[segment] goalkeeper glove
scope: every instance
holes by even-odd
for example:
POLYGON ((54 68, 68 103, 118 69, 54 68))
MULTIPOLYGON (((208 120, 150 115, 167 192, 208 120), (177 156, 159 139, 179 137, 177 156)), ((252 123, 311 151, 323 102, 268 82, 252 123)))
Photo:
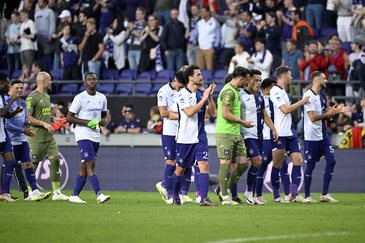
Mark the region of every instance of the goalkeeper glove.
POLYGON ((59 131, 62 127, 66 127, 67 126, 66 121, 67 123, 67 119, 65 118, 61 118, 63 119, 59 119, 55 121, 52 125, 52 128, 57 131, 58 129, 59 131))
POLYGON ((98 121, 100 120, 96 118, 90 121, 89 122, 87 125, 88 127, 92 129, 96 129, 96 128, 100 121, 98 121))

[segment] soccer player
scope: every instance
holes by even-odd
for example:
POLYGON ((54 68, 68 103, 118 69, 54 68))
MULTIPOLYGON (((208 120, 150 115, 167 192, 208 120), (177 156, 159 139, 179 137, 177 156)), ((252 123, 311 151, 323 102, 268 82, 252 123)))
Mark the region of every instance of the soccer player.
POLYGON ((13 171, 15 167, 16 163, 15 158, 13 152, 13 148, 11 144, 11 141, 5 129, 5 125, 4 118, 10 118, 14 116, 18 113, 22 111, 22 107, 17 107, 14 112, 9 112, 10 108, 15 101, 19 99, 19 96, 15 94, 11 96, 10 100, 6 105, 5 98, 2 94, 7 93, 9 88, 9 79, 8 75, 4 73, 0 73, 0 91, 1 95, 0 104, 0 151, 3 157, 3 162, 1 174, 1 180, 0 201, 11 202, 16 202, 10 195, 10 183, 13 175, 13 171))
POLYGON ((199 67, 195 65, 190 65, 185 72, 185 76, 188 80, 187 86, 181 90, 180 90, 175 99, 177 105, 179 116, 179 122, 176 139, 177 157, 176 161, 177 165, 176 169, 173 175, 173 201, 175 205, 181 205, 181 201, 179 196, 179 192, 181 187, 181 178, 186 168, 190 168, 197 161, 199 168, 199 183, 201 198, 200 206, 217 206, 208 198, 209 182, 208 157, 209 157, 208 142, 204 126, 205 114, 210 115, 215 114, 216 110, 215 104, 212 95, 214 93, 215 85, 211 84, 204 92, 197 88, 202 85, 203 79, 199 67))
POLYGON ((246 121, 241 119, 241 112, 239 92, 245 85, 249 77, 250 71, 243 67, 237 66, 232 73, 232 80, 223 87, 217 99, 218 105, 216 132, 216 140, 218 156, 220 160, 219 181, 219 186, 220 190, 219 195, 222 200, 222 205, 238 205, 239 203, 232 200, 228 194, 228 190, 234 186, 247 168, 246 149, 242 136, 240 134, 240 125, 250 128, 254 126, 251 121, 246 121), (228 181, 228 174, 233 158, 237 164, 236 168, 232 172, 228 181))
POLYGON ((253 196, 253 189, 256 179, 257 172, 261 165, 261 158, 263 142, 263 128, 264 122, 269 127, 272 132, 274 141, 278 140, 278 134, 270 117, 267 113, 265 109, 264 99, 259 91, 261 84, 261 71, 254 69, 250 69, 250 77, 246 87, 240 92, 241 108, 241 116, 242 120, 248 120, 253 121, 254 127, 248 128, 241 126, 241 134, 243 138, 247 149, 248 157, 252 162, 247 174, 247 188, 244 194, 246 202, 252 206, 255 202, 253 196))
MULTIPOLYGON (((35 136, 28 138, 29 145, 34 168, 35 170, 39 163, 46 156, 50 162, 50 176, 53 191, 52 200, 59 200, 63 201, 68 200, 69 197, 63 194, 60 189, 60 172, 59 167, 60 163, 58 146, 54 137, 53 134, 55 130, 51 123, 51 105, 48 93, 51 89, 52 81, 51 76, 46 72, 39 72, 36 77, 37 88, 28 95, 26 101, 28 116, 27 120, 30 125, 30 130, 35 136)), ((60 120, 55 120, 56 124, 60 120)))
MULTIPOLYGON (((165 159, 164 180, 156 184, 156 188, 160 193, 162 198, 166 203, 171 204, 173 200, 172 183, 172 176, 175 170, 176 164, 176 140, 175 142, 177 127, 177 119, 175 120, 169 119, 170 113, 172 113, 174 109, 173 106, 176 106, 174 99, 178 91, 180 91, 186 84, 186 80, 183 71, 178 71, 175 75, 175 77, 173 81, 161 87, 157 95, 158 100, 157 101, 161 117, 163 117, 162 141, 162 145, 165 159)), ((183 183, 187 180, 183 180, 182 190, 186 189, 187 183, 183 183)), ((183 196, 182 202, 185 201, 187 196, 183 196)))
MULTIPOLYGON (((265 124, 263 124, 263 134, 262 158, 262 162, 260 167, 257 173, 256 181, 256 185, 255 185, 257 197, 255 203, 259 205, 264 205, 266 202, 262 195, 263 181, 263 177, 268 165, 272 160, 272 153, 274 141, 274 136, 270 128, 265 124)), ((270 78, 266 78, 261 82, 261 86, 262 94, 264 100, 266 113, 270 116, 271 120, 275 119, 274 118, 272 108, 273 110, 273 105, 269 98, 271 88, 276 84, 276 80, 270 78)), ((290 202, 290 180, 289 175, 287 171, 288 167, 286 160, 284 160, 283 165, 280 172, 281 180, 284 188, 285 196, 284 200, 281 202, 290 202)))
POLYGON ((96 91, 98 80, 95 73, 90 72, 85 74, 84 79, 86 90, 75 96, 66 118, 72 123, 76 124, 75 131, 75 139, 78 144, 80 151, 81 166, 72 195, 70 196, 69 201, 75 203, 87 203, 80 198, 79 195, 83 188, 88 177, 95 192, 97 203, 104 203, 110 199, 110 195, 104 195, 101 191, 98 178, 95 172, 95 163, 99 147, 100 137, 100 126, 106 126, 108 122, 106 119, 107 111, 107 100, 104 94, 96 91))
POLYGON ((280 138, 275 142, 272 154, 273 158, 273 164, 271 176, 271 181, 273 188, 274 202, 281 202, 282 200, 279 193, 280 181, 279 173, 285 159, 285 151, 290 156, 293 162, 293 167, 291 177, 292 181, 291 188, 291 201, 296 202, 300 202, 304 200, 304 198, 298 194, 298 189, 301 179, 301 173, 302 157, 300 151, 300 146, 298 136, 291 131, 292 123, 291 112, 292 112, 309 102, 309 97, 304 97, 299 101, 293 104, 290 103, 289 97, 287 92, 292 81, 292 77, 290 68, 285 66, 281 66, 276 69, 277 84, 270 91, 270 99, 273 103, 274 119, 274 124, 280 138))
MULTIPOLYGON (((22 110, 18 114, 11 118, 6 120, 5 127, 8 133, 11 140, 11 144, 13 145, 14 153, 17 164, 16 167, 20 163, 20 167, 16 173, 16 174, 20 173, 24 178, 22 171, 22 164, 24 169, 27 180, 32 190, 26 200, 39 201, 48 198, 51 194, 51 192, 44 193, 40 192, 38 187, 36 183, 35 173, 34 173, 32 161, 30 157, 30 150, 29 145, 27 141, 26 135, 30 137, 34 136, 34 135, 29 128, 25 127, 27 115, 26 102, 20 98, 13 103, 9 110, 10 112, 14 112, 18 107, 22 107, 22 110)), ((14 95, 21 97, 23 94, 24 85, 22 81, 18 80, 13 80, 10 84, 10 88, 8 93, 10 98, 14 95)), ((28 188, 26 183, 24 180, 25 188, 28 188)))
POLYGON ((326 88, 327 80, 325 74, 320 71, 314 71, 311 76, 312 85, 310 89, 305 92, 304 96, 310 97, 310 102, 304 106, 304 156, 307 166, 304 179, 305 185, 305 198, 303 202, 307 202, 309 203, 316 202, 310 195, 310 190, 312 178, 312 173, 316 164, 323 155, 326 161, 326 165, 323 176, 323 185, 322 194, 320 197, 320 201, 333 203, 338 202, 328 194, 330 184, 336 162, 334 154, 334 150, 332 146, 326 129, 325 120, 337 114, 345 111, 345 107, 342 105, 330 108, 327 107, 326 98, 326 94, 321 90, 326 88))

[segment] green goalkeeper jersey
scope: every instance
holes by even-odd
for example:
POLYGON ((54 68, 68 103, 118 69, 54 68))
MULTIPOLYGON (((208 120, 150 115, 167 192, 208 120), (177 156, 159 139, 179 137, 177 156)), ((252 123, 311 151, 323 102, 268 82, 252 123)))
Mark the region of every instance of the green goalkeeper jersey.
MULTIPOLYGON (((50 96, 46 93, 41 93, 34 89, 29 95, 26 100, 27 110, 29 115, 33 116, 35 119, 46 122, 46 123, 51 124, 51 109, 50 96)), ((29 142, 44 142, 48 141, 53 137, 49 133, 47 129, 42 126, 38 126, 30 125, 30 130, 36 135, 33 137, 29 137, 29 142)))

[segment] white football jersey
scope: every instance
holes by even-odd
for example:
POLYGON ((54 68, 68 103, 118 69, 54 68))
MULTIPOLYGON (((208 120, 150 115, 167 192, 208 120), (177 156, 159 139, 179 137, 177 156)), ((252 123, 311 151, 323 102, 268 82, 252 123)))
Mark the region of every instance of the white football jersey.
MULTIPOLYGON (((174 103, 174 99, 177 93, 178 92, 172 88, 171 83, 168 83, 160 88, 157 95, 157 105, 160 106, 165 106, 170 111, 176 111, 176 104, 174 103)), ((169 118, 165 117, 163 119, 163 127, 162 134, 165 135, 172 136, 176 136, 177 126, 177 120, 170 120, 169 118)))
POLYGON ((280 137, 288 136, 292 136, 293 134, 291 130, 292 122, 291 114, 286 114, 286 115, 281 111, 279 107, 285 104, 289 106, 291 105, 290 102, 289 97, 285 90, 280 87, 276 85, 275 84, 270 91, 270 100, 271 100, 273 104, 274 118, 274 125, 280 137))
MULTIPOLYGON (((76 114, 78 118, 87 120, 91 120, 96 118, 100 120, 102 111, 107 111, 107 100, 104 94, 97 92, 93 96, 88 94, 86 90, 81 93, 75 96, 70 108, 69 111, 76 114)), ((80 125, 76 125, 75 132, 74 130, 75 136, 75 141, 86 140, 90 140, 94 142, 100 142, 100 129, 98 125, 97 129, 92 129, 86 126, 80 125)))
POLYGON ((179 125, 178 123, 176 142, 182 144, 194 144, 199 142, 198 136, 199 134, 199 124, 198 113, 195 113, 192 117, 188 117, 183 110, 185 108, 194 106, 197 102, 196 93, 192 92, 186 87, 179 91, 175 99, 177 106, 179 114, 179 125))
MULTIPOLYGON (((5 125, 4 122, 5 124, 5 119, 4 117, 0 117, 0 141, 1 143, 6 141, 5 125)), ((1 97, 0 100, 1 100, 0 103, 0 108, 3 108, 5 105, 3 99, 3 97, 1 97)))
POLYGON ((304 133, 304 140, 309 141, 318 141, 323 140, 323 133, 322 129, 323 121, 321 120, 313 122, 310 119, 308 113, 310 111, 312 111, 317 115, 323 114, 322 113, 325 108, 322 104, 320 95, 315 93, 314 92, 313 90, 309 89, 304 93, 303 97, 310 97, 309 102, 308 104, 304 105, 304 127, 303 125, 304 133))
POLYGON ((248 128, 241 126, 241 134, 243 135, 244 139, 249 138, 258 139, 262 139, 263 118, 262 109, 264 109, 264 103, 263 98, 260 93, 250 94, 247 90, 243 89, 240 93, 241 109, 241 119, 251 121, 254 125, 254 127, 248 128))
MULTIPOLYGON (((264 98, 265 108, 266 112, 273 122, 274 123, 273 105, 273 104, 270 99, 270 97, 269 95, 265 95, 264 98)), ((263 139, 266 140, 272 140, 273 138, 272 132, 270 128, 264 123, 263 126, 263 139)))

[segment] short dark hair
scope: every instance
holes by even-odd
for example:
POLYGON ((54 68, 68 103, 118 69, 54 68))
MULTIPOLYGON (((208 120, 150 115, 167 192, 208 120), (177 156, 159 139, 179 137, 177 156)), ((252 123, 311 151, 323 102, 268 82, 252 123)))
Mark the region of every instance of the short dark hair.
POLYGON ((42 70, 43 70, 42 64, 38 61, 34 61, 32 64, 33 66, 38 67, 42 70))
POLYGON ((321 71, 314 71, 310 76, 310 80, 313 82, 315 78, 316 78, 322 75, 323 74, 325 74, 321 71))
POLYGON ((175 80, 179 83, 186 85, 187 84, 187 80, 185 76, 185 72, 183 71, 177 71, 175 75, 175 80))
POLYGON ((279 78, 284 74, 292 70, 287 66, 280 66, 276 68, 275 73, 277 78, 279 78))
POLYGON ((8 82, 9 78, 9 75, 5 73, 0 73, 0 82, 8 82))
POLYGON ((240 46, 243 50, 245 50, 245 46, 242 42, 239 41, 235 43, 240 46))
POLYGON ((261 88, 264 89, 265 89, 272 86, 273 85, 277 83, 278 82, 274 79, 270 78, 268 78, 264 79, 261 83, 261 88))
POLYGON ((263 74, 262 73, 260 70, 256 69, 250 69, 250 76, 259 75, 263 74))
POLYGON ((85 78, 82 80, 86 81, 86 77, 90 75, 95 75, 97 78, 97 75, 93 72, 87 72, 85 73, 83 78, 85 78))
POLYGON ((286 42, 290 42, 291 44, 296 45, 296 41, 292 39, 287 39, 286 42))
POLYGON ((241 66, 236 66, 232 74, 232 79, 234 79, 240 77, 245 77, 250 74, 250 70, 241 66))
POLYGON ((83 14, 87 19, 89 16, 88 12, 84 9, 83 9, 81 10, 80 10, 79 14, 83 14))
POLYGON ((189 77, 190 76, 194 76, 194 70, 200 69, 199 66, 198 66, 194 64, 193 65, 189 65, 186 69, 184 73, 185 73, 185 77, 188 83, 189 77))
POLYGON ((23 84, 23 81, 19 80, 11 80, 10 85, 11 86, 12 86, 16 84, 23 84))
POLYGON ((210 13, 210 8, 206 6, 201 7, 201 10, 204 9, 208 12, 210 13))
POLYGON ((302 12, 298 9, 297 9, 293 11, 295 16, 299 16, 301 19, 301 16, 302 12))
POLYGON ((251 11, 247 10, 243 10, 242 13, 247 13, 249 17, 250 15, 251 19, 253 17, 251 11))
POLYGON ((265 45, 266 45, 266 42, 264 38, 256 38, 254 41, 254 43, 259 42, 265 45))
POLYGON ((141 11, 143 15, 146 15, 146 9, 143 7, 137 7, 136 11, 141 11))
POLYGON ((232 75, 233 77, 232 73, 230 73, 226 75, 225 78, 225 84, 229 83, 232 79, 232 75))

